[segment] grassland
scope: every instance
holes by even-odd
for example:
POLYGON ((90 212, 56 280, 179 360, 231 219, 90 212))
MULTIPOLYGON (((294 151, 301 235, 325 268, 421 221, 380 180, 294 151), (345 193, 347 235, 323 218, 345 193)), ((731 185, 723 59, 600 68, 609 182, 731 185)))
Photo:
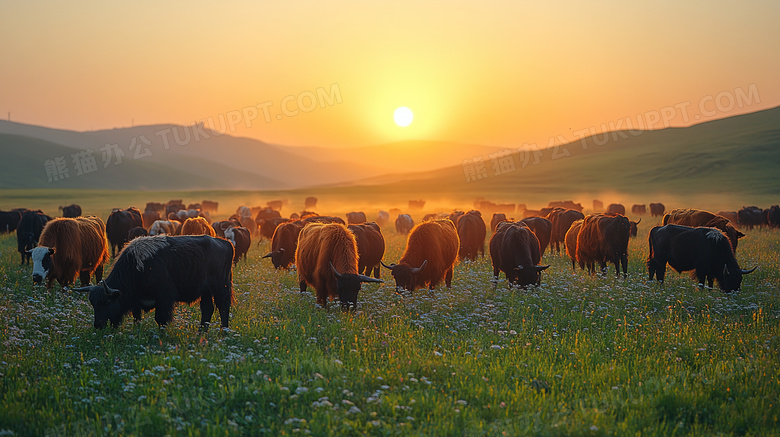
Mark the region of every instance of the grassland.
MULTIPOLYGON (((727 296, 717 290, 697 289, 686 275, 671 274, 664 286, 645 281, 646 241, 641 237, 630 242, 629 278, 598 277, 572 271, 568 259, 547 253, 543 262, 551 264, 540 287, 510 291, 503 280, 491 287, 489 259, 457 264, 452 288, 397 296, 392 283, 363 286, 356 312, 317 309, 312 293, 298 293, 294 272, 276 271, 261 257, 268 249, 268 241, 252 247, 248 261, 234 269, 236 303, 231 313, 230 330, 198 333, 199 307, 178 306, 171 326, 160 330, 149 313, 139 325, 128 318, 119 329, 93 330, 92 310, 85 296, 72 292, 31 287, 30 267, 20 267, 13 236, 0 236, 0 435, 440 435, 776 435, 780 426, 780 297, 780 232, 751 231, 740 243, 738 258, 743 266, 761 265, 757 272, 745 278, 742 292, 727 296)), ((405 239, 391 231, 384 232, 389 246, 384 260, 397 261, 404 247, 405 239)), ((639 227, 644 236, 652 224, 648 218, 639 227)))

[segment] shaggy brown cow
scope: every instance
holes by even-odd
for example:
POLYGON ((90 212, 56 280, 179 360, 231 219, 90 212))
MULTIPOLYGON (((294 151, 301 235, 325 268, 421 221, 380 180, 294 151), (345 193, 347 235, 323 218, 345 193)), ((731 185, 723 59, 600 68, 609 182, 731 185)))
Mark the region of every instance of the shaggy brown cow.
POLYGON ((458 219, 465 214, 464 211, 456 210, 449 214, 448 218, 456 225, 457 228, 458 219))
POLYGON ((33 273, 33 283, 40 283, 45 277, 47 288, 50 288, 54 280, 58 281, 61 286, 66 287, 74 283, 78 275, 82 286, 88 285, 90 281, 90 276, 94 274, 98 283, 102 278, 103 268, 109 259, 104 221, 97 217, 80 217, 78 218, 60 218, 48 222, 43 230, 37 247, 32 250, 32 258, 34 262, 33 273))
POLYGON ((74 204, 66 206, 60 206, 59 209, 63 211, 63 217, 70 218, 74 218, 78 217, 82 215, 82 209, 80 205, 74 204))
POLYGON ((395 222, 396 232, 400 234, 408 234, 414 226, 414 221, 410 215, 406 214, 399 214, 395 222))
POLYGON ((160 215, 157 211, 149 210, 145 210, 142 214, 143 228, 150 229, 152 225, 155 221, 160 219, 160 215))
POLYGON ((131 207, 126 210, 118 209, 113 209, 105 223, 107 237, 111 246, 112 258, 116 255, 117 249, 121 249, 127 242, 129 230, 134 227, 143 227, 143 221, 141 213, 137 208, 131 207))
POLYGON ((247 253, 251 245, 251 235, 249 230, 244 227, 230 227, 224 231, 226 240, 230 241, 234 248, 234 253, 233 262, 236 266, 238 262, 243 256, 245 263, 247 260, 247 253))
POLYGON ((580 219, 572 223, 570 227, 566 233, 564 238, 566 251, 570 258, 573 270, 576 271, 576 263, 577 239, 584 219, 580 219))
POLYGON ((317 207, 318 198, 311 196, 305 199, 304 206, 307 209, 313 209, 317 207))
POLYGON ((565 236, 572 223, 578 220, 584 219, 584 214, 583 214, 575 209, 562 210, 558 209, 551 212, 547 217, 550 221, 552 225, 552 229, 550 238, 551 250, 553 246, 560 256, 561 250, 561 245, 565 246, 565 236))
POLYGON ((604 206, 602 201, 595 199, 592 202, 592 206, 594 214, 595 213, 602 213, 604 210, 604 206))
POLYGON ((385 251, 385 241, 378 224, 374 222, 348 225, 348 228, 355 234, 358 251, 358 273, 368 276, 373 276, 378 279, 380 278, 380 263, 385 251))
POLYGON ((665 205, 662 203, 651 203, 649 204, 651 215, 651 216, 656 217, 660 217, 664 215, 665 211, 665 205))
POLYGON ((534 233, 526 226, 519 222, 502 222, 491 237, 489 245, 492 264, 494 281, 498 278, 499 273, 503 271, 506 276, 508 286, 517 285, 523 287, 533 284, 540 285, 541 281, 541 272, 551 266, 538 265, 541 259, 538 239, 534 233))
POLYGON ((455 264, 460 244, 457 232, 453 223, 449 219, 424 222, 415 226, 408 237, 406 249, 398 264, 382 265, 391 270, 396 282, 396 291, 400 288, 411 291, 426 286, 432 291, 443 279, 448 289, 450 288, 455 264))
POLYGON ((552 224, 548 219, 540 217, 531 217, 520 220, 519 223, 525 224, 530 229, 534 232, 539 242, 541 255, 543 256, 550 242, 552 229, 552 224))
POLYGON ((613 203, 608 205, 607 210, 604 212, 607 214, 619 214, 625 216, 626 212, 625 206, 621 204, 617 203, 613 203))
POLYGON ((734 252, 736 252, 738 243, 738 239, 746 236, 734 227, 725 217, 718 216, 708 211, 695 209, 674 209, 663 216, 662 225, 673 224, 694 227, 712 227, 720 229, 728 237, 734 252))
POLYGON ((205 218, 201 217, 195 217, 186 219, 181 228, 180 235, 208 235, 213 237, 217 236, 216 235, 214 228, 209 224, 205 218))
POLYGON ((738 227, 738 215, 736 211, 720 211, 715 214, 717 215, 726 218, 733 226, 738 227))
POLYGON ((460 259, 476 260, 478 253, 483 257, 485 251, 486 225, 479 211, 472 210, 458 218, 457 225, 457 231, 460 242, 459 255, 460 259))
POLYGON ((494 213, 492 217, 490 225, 493 232, 495 232, 496 229, 499 223, 503 222, 508 220, 507 219, 506 214, 502 213, 494 213))
POLYGON ((343 309, 356 305, 359 291, 363 282, 381 282, 383 281, 358 274, 357 245, 354 234, 347 229, 345 225, 334 223, 325 224, 319 223, 310 223, 300 232, 296 253, 296 260, 300 289, 304 293, 309 285, 313 286, 316 291, 316 300, 319 305, 327 309, 328 299, 332 301, 338 298, 343 309))
POLYGON ((346 214, 348 224, 356 224, 365 223, 367 220, 366 216, 364 212, 360 211, 361 212, 350 212, 346 214))
POLYGON ((385 227, 389 221, 390 220, 390 216, 389 212, 383 210, 379 210, 377 214, 377 217, 375 221, 380 227, 385 227))
POLYGON ((275 269, 283 268, 288 270, 294 262, 297 245, 298 235, 306 223, 300 220, 292 221, 280 224, 275 230, 272 237, 272 242, 271 251, 262 258, 270 258, 275 269))
POLYGON ((584 268, 587 264, 591 273, 595 273, 595 263, 599 263, 602 273, 606 274, 606 265, 608 261, 614 263, 617 276, 622 265, 623 277, 627 277, 627 254, 630 228, 629 219, 621 215, 612 215, 592 214, 584 219, 577 240, 576 256, 580 266, 584 268))
POLYGON ((637 215, 643 215, 647 213, 646 206, 645 204, 633 204, 631 208, 632 214, 637 215))

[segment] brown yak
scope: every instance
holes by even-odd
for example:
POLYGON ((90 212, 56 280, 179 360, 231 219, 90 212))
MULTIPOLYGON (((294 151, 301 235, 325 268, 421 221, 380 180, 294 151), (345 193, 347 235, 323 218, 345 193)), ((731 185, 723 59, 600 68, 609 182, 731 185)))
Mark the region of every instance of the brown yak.
POLYGON ((187 218, 183 224, 181 228, 180 235, 208 235, 214 237, 216 236, 215 230, 208 222, 205 218, 201 217, 196 217, 192 218, 187 218))
POLYGON ((403 289, 411 291, 425 286, 432 290, 444 279, 447 288, 451 287, 454 265, 457 258, 460 243, 454 224, 448 219, 444 220, 436 220, 420 223, 413 228, 408 237, 406 249, 398 264, 382 265, 391 270, 396 282, 396 290, 403 289))
POLYGON ((300 232, 305 224, 302 220, 298 220, 279 224, 273 233, 271 251, 262 258, 270 258, 275 269, 288 269, 294 263, 298 237, 300 232))
POLYGON ((695 227, 713 227, 721 230, 728 238, 731 244, 733 251, 736 252, 738 243, 738 239, 746 236, 734 227, 727 218, 716 215, 709 211, 694 209, 674 209, 663 216, 662 225, 673 224, 695 227))
POLYGON ((37 247, 31 251, 34 263, 33 272, 33 283, 39 283, 45 278, 48 289, 56 279, 62 287, 66 287, 75 282, 75 277, 79 276, 82 286, 87 286, 93 273, 98 283, 102 279, 103 265, 109 261, 108 246, 105 230, 105 225, 99 217, 80 217, 78 218, 60 218, 48 222, 42 232, 37 247))
POLYGON ((584 219, 580 219, 571 224, 570 228, 566 233, 564 238, 566 251, 571 260, 572 269, 576 271, 576 264, 577 256, 576 258, 577 246, 577 239, 584 219))
POLYGON ((296 260, 300 289, 304 293, 309 285, 313 286, 316 291, 317 304, 327 309, 328 300, 334 301, 338 297, 343 310, 356 305, 362 282, 381 282, 383 281, 358 274, 357 245, 354 235, 345 225, 334 223, 325 224, 319 223, 310 223, 300 231, 296 253, 296 260))
POLYGON ((368 276, 373 276, 378 279, 380 278, 380 263, 385 251, 385 241, 378 224, 374 222, 347 225, 354 234, 356 239, 358 251, 358 273, 368 276))
POLYGON ((602 273, 606 273, 606 262, 612 262, 615 266, 617 276, 622 265, 623 277, 627 277, 627 251, 629 239, 630 227, 629 220, 625 216, 617 214, 613 215, 592 214, 585 218, 579 233, 577 240, 576 257, 581 267, 588 266, 591 273, 595 273, 595 263, 599 263, 602 273))

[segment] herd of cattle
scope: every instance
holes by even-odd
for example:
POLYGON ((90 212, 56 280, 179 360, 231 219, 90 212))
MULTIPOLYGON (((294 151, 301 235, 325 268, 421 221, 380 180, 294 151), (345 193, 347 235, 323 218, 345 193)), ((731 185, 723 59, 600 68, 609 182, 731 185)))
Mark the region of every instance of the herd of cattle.
MULTIPOLYGON (((406 248, 398 263, 384 264, 385 242, 381 229, 390 223, 390 212, 380 211, 375 221, 369 221, 364 212, 348 212, 347 220, 306 211, 283 218, 277 205, 260 208, 239 207, 227 220, 212 221, 210 215, 218 207, 214 201, 186 206, 178 199, 164 204, 148 203, 143 213, 138 208, 114 209, 104 221, 96 216, 83 217, 80 205, 61 207, 63 217, 53 218, 38 210, 0 211, 0 225, 5 232, 16 232, 21 264, 33 263, 32 278, 34 284, 70 286, 78 276, 82 286, 76 290, 88 293, 95 312, 95 328, 104 327, 109 320, 116 327, 129 312, 139 321, 143 311, 155 310, 155 320, 162 326, 170 321, 175 303, 200 301, 202 329, 208 328, 215 308, 219 310, 222 326, 227 328, 229 310, 232 303, 232 267, 247 256, 253 237, 271 239, 271 249, 265 256, 276 269, 296 268, 301 292, 313 286, 319 306, 327 308, 329 301, 338 300, 343 308, 355 307, 362 282, 380 282, 380 265, 388 269, 396 282, 396 292, 421 288, 434 289, 443 282, 449 289, 457 260, 474 260, 484 255, 488 227, 493 231, 487 243, 495 281, 503 271, 509 286, 526 286, 541 283, 541 273, 551 266, 540 263, 548 247, 560 255, 562 248, 571 260, 572 269, 606 272, 607 264, 613 263, 617 276, 627 277, 629 239, 637 234, 637 222, 627 219, 623 205, 610 204, 603 213, 583 214, 581 205, 570 202, 557 202, 537 211, 525 212, 519 221, 506 217, 506 213, 495 212, 487 225, 479 210, 426 215, 417 225, 409 214, 396 213, 395 232, 408 236, 406 248), (102 271, 111 258, 117 258, 110 273, 104 280, 102 271), (93 275, 97 285, 89 285, 93 275)), ((740 268, 735 257, 739 239, 745 235, 738 227, 749 229, 758 226, 780 227, 780 205, 765 210, 749 206, 735 213, 685 209, 666 211, 663 204, 650 203, 650 214, 662 217, 662 224, 649 231, 648 279, 663 281, 667 264, 679 272, 691 271, 700 283, 712 287, 715 281, 724 292, 739 290, 743 275, 755 271, 740 268)), ((644 204, 631 207, 633 216, 647 213, 644 204)))

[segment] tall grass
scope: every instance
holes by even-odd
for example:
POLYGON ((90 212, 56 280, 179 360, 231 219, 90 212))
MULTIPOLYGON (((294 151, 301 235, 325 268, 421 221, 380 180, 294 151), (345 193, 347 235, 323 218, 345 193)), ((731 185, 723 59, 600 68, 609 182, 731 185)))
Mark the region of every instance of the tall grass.
MULTIPOLYGON (((688 276, 670 273, 665 285, 646 282, 647 243, 643 237, 631 241, 628 279, 594 276, 571 269, 568 259, 547 253, 543 262, 553 264, 543 275, 541 287, 509 290, 503 278, 493 287, 489 257, 457 265, 452 287, 397 296, 390 274, 383 270, 384 285, 364 284, 355 313, 318 309, 312 293, 298 293, 295 272, 275 271, 268 260, 259 259, 269 249, 268 241, 252 246, 248 263, 240 263, 234 272, 236 302, 227 331, 198 332, 200 308, 178 305, 171 326, 160 330, 148 312, 138 325, 129 316, 119 329, 93 330, 92 310, 85 296, 72 292, 31 287, 31 267, 20 266, 13 236, 0 236, 0 352, 0 434, 37 435, 361 435, 603 435, 776 434, 778 429, 780 314, 778 294, 780 233, 754 230, 741 241, 737 258, 744 267, 761 266, 743 281, 743 291, 728 296, 716 289, 698 289, 688 276)), ((388 229, 386 261, 398 261, 406 242, 403 237, 388 229)))

